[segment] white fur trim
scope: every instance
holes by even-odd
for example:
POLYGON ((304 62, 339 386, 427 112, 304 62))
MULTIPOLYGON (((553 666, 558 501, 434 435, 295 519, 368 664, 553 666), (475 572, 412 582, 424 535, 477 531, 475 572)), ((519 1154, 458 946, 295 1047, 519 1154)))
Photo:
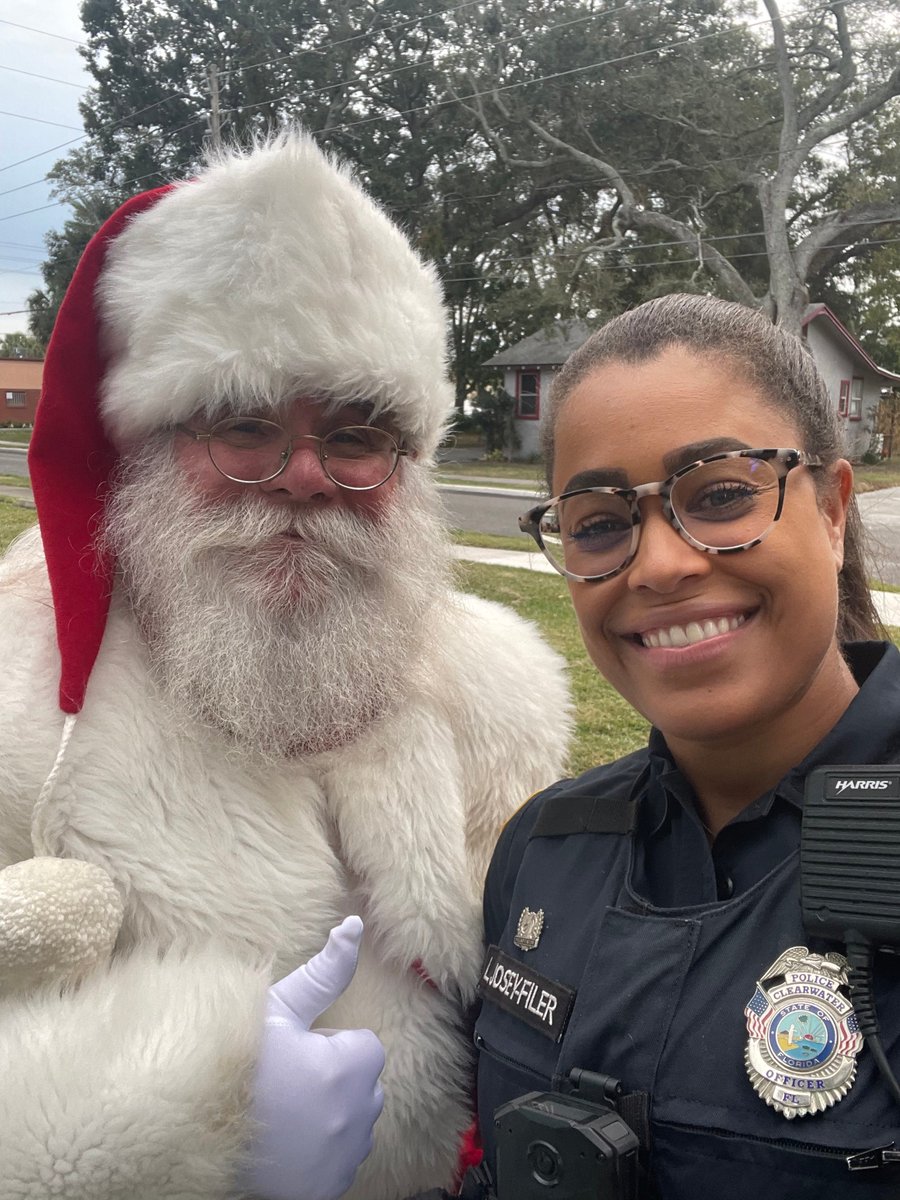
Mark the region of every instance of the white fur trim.
POLYGON ((446 377, 446 323, 436 271, 419 258, 401 232, 355 181, 349 169, 326 156, 308 135, 293 131, 245 154, 230 154, 138 215, 111 246, 97 293, 112 361, 102 385, 102 411, 115 439, 122 443, 202 411, 211 413, 252 404, 277 404, 304 392, 342 403, 361 399, 393 413, 410 446, 426 456, 433 452, 452 409, 452 392, 446 377))
POLYGON ((89 977, 78 991, 61 995, 47 988, 24 1003, 20 998, 0 1002, 0 1200, 47 1200, 48 1196, 79 1200, 223 1200, 232 1193, 237 1163, 249 1136, 246 1113, 259 1034, 265 983, 262 973, 214 949, 194 949, 189 959, 171 955, 161 960, 152 948, 89 977))
MULTIPOLYGON (((105 867, 125 900, 121 948, 136 948, 151 965, 155 947, 175 945, 204 960, 210 942, 241 954, 272 955, 274 976, 285 975, 322 947, 330 926, 352 911, 362 914, 367 930, 355 981, 321 1020, 323 1027, 372 1027, 386 1046, 385 1111, 376 1128, 374 1145, 346 1200, 396 1200, 451 1181, 459 1133, 471 1120, 471 1044, 463 1032, 461 997, 469 996, 482 954, 479 906, 482 873, 500 826, 529 794, 562 774, 570 716, 562 663, 528 624, 500 605, 450 593, 435 606, 440 618, 411 682, 405 709, 362 734, 357 743, 316 759, 260 768, 227 751, 212 734, 180 720, 149 680, 140 637, 124 605, 115 601, 98 662, 54 792, 51 850, 105 867), (428 987, 409 966, 418 958, 441 991, 428 987)), ((39 541, 31 536, 0 567, 0 782, 0 866, 31 854, 29 830, 36 798, 57 754, 62 718, 57 706, 58 655, 39 541)), ((127 1012, 119 966, 90 991, 96 1011, 47 1000, 38 1008, 9 1000, 0 1024, 0 1200, 5 1200, 5 1062, 15 1061, 17 1088, 29 1079, 28 1148, 51 1142, 62 1103, 60 1088, 70 1088, 75 1122, 96 1129, 106 1116, 105 1093, 80 1086, 78 1071, 95 1080, 102 1053, 132 1055, 129 1027, 108 1022, 107 1011, 127 1012)), ((135 1136, 156 1137, 164 1153, 180 1146, 180 1128, 201 1129, 226 1092, 205 1064, 232 1045, 226 1020, 172 1026, 173 1014, 195 1011, 197 982, 187 963, 183 975, 170 975, 171 1008, 144 1008, 146 1040, 158 1034, 161 1071, 158 1099, 141 1093, 144 1059, 115 1077, 125 1120, 140 1109, 135 1136), (183 1092, 179 1054, 200 1065, 195 1093, 183 1092), (165 1079, 170 1069, 180 1103, 167 1110, 165 1079)), ((119 1174, 105 1187, 13 1191, 16 1200, 56 1195, 74 1200, 173 1200, 216 1195, 180 1183, 143 1188, 144 1159, 125 1156, 119 1174)), ((201 1173, 209 1144, 203 1131, 192 1170, 201 1173)), ((122 1147, 120 1125, 113 1123, 109 1135, 112 1152, 122 1147)), ((237 1035, 247 1044, 239 997, 237 1035)), ((157 992, 150 968, 148 1004, 157 992)), ((28 1159, 15 1159, 20 1178, 28 1159)))

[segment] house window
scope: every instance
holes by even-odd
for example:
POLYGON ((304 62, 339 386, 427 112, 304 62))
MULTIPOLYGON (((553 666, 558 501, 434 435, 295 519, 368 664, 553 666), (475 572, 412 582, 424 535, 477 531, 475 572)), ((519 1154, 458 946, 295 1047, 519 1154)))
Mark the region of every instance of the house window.
POLYGON ((847 416, 849 407, 851 380, 840 380, 840 387, 838 413, 842 416, 847 416))
POLYGON ((863 380, 861 377, 854 377, 852 381, 849 400, 848 416, 850 420, 860 420, 862 416, 863 380))
POLYGON ((7 407, 13 408, 18 407, 24 408, 26 404, 26 393, 22 392, 6 391, 6 401, 7 407))
POLYGON ((540 375, 538 371, 520 371, 517 380, 516 416, 525 419, 538 419, 540 415, 540 375))

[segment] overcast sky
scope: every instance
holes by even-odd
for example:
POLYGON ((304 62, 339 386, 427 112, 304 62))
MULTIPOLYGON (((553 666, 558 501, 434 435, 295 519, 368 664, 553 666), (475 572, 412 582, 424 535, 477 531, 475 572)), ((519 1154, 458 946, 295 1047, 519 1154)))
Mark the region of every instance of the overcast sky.
POLYGON ((68 149, 60 144, 79 137, 83 127, 77 104, 88 84, 76 43, 82 35, 78 0, 0 0, 0 315, 0 335, 13 330, 27 330, 27 313, 6 313, 25 308, 26 295, 42 283, 38 266, 44 254, 44 233, 61 226, 68 214, 66 207, 53 203, 44 175, 68 149))

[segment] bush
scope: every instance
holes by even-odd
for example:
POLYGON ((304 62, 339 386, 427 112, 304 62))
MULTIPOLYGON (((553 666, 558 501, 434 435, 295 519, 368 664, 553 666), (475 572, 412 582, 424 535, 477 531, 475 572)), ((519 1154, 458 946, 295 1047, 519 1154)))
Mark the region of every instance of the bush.
POLYGON ((512 458, 514 451, 519 448, 520 440, 514 423, 515 399, 502 388, 495 390, 480 387, 474 402, 474 414, 485 437, 485 458, 489 461, 504 461, 512 458))

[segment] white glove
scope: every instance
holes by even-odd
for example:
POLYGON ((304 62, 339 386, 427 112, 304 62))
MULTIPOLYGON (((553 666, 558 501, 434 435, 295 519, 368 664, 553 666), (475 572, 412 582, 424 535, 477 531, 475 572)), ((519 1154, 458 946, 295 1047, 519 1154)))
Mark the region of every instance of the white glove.
POLYGON ((242 1187, 263 1200, 336 1200, 350 1188, 357 1169, 372 1149, 372 1129, 382 1110, 384 1098, 378 1079, 384 1066, 384 1051, 379 1040, 371 1030, 310 1031, 310 1024, 342 994, 354 976, 363 929, 361 918, 352 915, 332 931, 324 949, 308 962, 269 989, 262 1046, 257 1066, 251 1115, 259 1128, 250 1149, 250 1162, 241 1179, 242 1187))

